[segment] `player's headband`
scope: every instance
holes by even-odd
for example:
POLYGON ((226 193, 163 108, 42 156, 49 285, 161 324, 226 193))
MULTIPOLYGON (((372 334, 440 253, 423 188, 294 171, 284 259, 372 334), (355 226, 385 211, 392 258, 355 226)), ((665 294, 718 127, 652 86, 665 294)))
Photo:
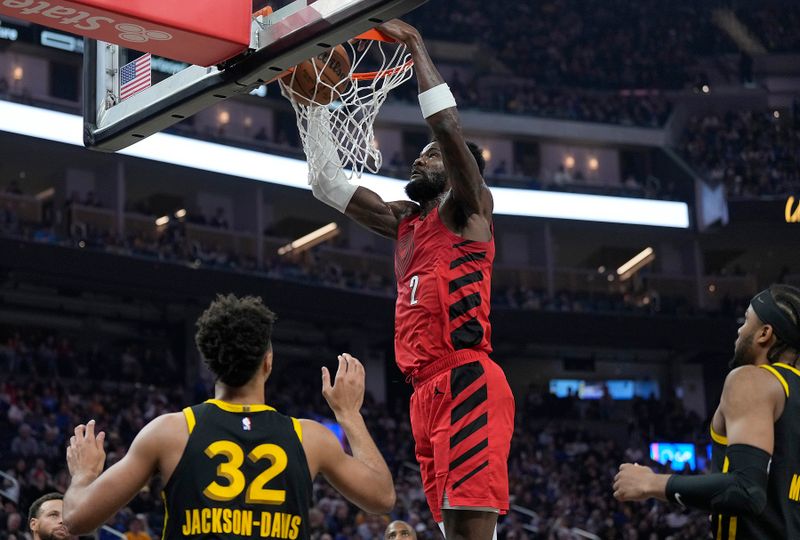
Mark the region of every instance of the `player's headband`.
POLYGON ((800 349, 800 330, 783 312, 777 305, 774 300, 768 289, 757 294, 751 301, 751 306, 758 317, 763 323, 772 326, 774 332, 779 339, 796 349, 800 349))

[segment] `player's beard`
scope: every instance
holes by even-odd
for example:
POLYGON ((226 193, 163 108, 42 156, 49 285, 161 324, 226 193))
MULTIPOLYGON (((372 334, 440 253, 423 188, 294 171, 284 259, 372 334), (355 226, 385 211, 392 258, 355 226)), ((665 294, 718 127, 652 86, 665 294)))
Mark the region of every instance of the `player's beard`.
POLYGON ((40 530, 38 534, 41 540, 64 540, 70 537, 70 536, 64 527, 56 527, 51 530, 45 531, 40 530))
POLYGON ((409 182, 405 187, 406 193, 411 200, 420 204, 433 200, 440 196, 446 190, 446 180, 443 172, 425 172, 419 171, 420 177, 409 182))
POLYGON ((732 369, 746 365, 753 365, 755 362, 755 355, 752 350, 754 341, 753 336, 749 335, 750 336, 743 336, 735 348, 734 355, 729 363, 729 367, 732 369))

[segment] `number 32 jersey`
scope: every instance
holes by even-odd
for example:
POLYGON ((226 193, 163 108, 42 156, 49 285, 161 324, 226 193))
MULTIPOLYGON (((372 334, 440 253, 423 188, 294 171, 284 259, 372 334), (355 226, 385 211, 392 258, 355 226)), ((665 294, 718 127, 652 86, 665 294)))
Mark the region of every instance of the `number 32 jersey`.
POLYGON ((395 353, 397 365, 406 377, 415 377, 424 369, 439 360, 462 351, 474 351, 488 355, 491 351, 491 327, 489 323, 491 275, 495 251, 494 239, 484 242, 466 240, 447 229, 441 218, 437 207, 425 217, 415 215, 400 221, 395 252, 395 270, 398 291, 395 315, 395 353))
POLYGON ((302 431, 298 420, 282 415, 267 405, 239 405, 216 400, 209 401, 183 410, 190 433, 184 453, 164 489, 165 517, 163 540, 183 538, 202 539, 220 538, 231 539, 263 539, 304 540, 308 538, 308 511, 311 501, 312 485, 305 453, 301 443, 302 431))

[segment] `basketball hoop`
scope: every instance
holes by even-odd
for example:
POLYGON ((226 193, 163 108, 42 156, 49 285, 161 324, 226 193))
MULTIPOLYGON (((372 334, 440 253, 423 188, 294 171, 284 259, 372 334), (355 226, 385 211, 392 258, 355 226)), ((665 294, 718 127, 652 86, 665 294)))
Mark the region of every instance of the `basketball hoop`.
POLYGON ((358 36, 343 45, 349 54, 351 62, 349 73, 345 78, 332 84, 322 76, 334 55, 334 50, 322 54, 310 63, 316 76, 316 89, 311 97, 299 94, 295 89, 294 81, 297 71, 293 70, 279 81, 283 95, 289 99, 296 113, 298 129, 309 166, 309 177, 313 178, 320 174, 337 174, 340 169, 349 169, 348 178, 361 177, 365 169, 376 174, 382 165, 382 157, 374 139, 374 121, 389 92, 412 77, 413 62, 406 46, 373 29, 358 36), (313 99, 318 94, 326 96, 324 102, 313 99))

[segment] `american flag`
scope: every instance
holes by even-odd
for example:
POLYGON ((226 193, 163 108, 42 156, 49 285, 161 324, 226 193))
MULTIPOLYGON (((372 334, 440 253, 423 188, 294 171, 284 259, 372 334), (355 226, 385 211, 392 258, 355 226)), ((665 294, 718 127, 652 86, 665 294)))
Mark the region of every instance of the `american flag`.
POLYGON ((151 86, 151 54, 147 53, 122 67, 120 71, 120 100, 124 100, 138 92, 151 86))

